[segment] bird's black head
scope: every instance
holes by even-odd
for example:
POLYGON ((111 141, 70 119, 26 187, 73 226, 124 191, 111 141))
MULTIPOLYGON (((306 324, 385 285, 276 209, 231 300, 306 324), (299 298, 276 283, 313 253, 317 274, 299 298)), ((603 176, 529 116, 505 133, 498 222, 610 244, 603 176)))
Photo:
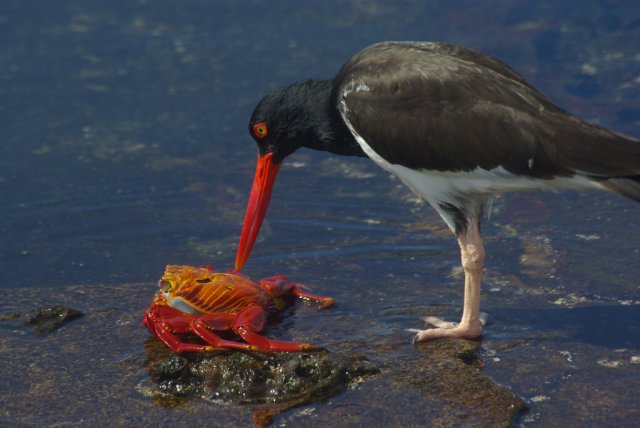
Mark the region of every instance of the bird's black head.
POLYGON ((275 90, 263 97, 254 110, 249 123, 249 131, 257 143, 261 157, 268 153, 273 153, 273 161, 279 163, 287 156, 301 147, 330 151, 337 145, 336 137, 342 132, 346 131, 341 119, 337 115, 337 111, 331 100, 332 80, 308 80, 275 90))
POLYGON ((292 95, 289 88, 280 88, 263 97, 254 110, 249 123, 249 132, 256 142, 261 156, 272 153, 274 162, 279 163, 286 157, 302 145, 302 135, 304 131, 300 120, 301 112, 299 107, 291 102, 292 95))

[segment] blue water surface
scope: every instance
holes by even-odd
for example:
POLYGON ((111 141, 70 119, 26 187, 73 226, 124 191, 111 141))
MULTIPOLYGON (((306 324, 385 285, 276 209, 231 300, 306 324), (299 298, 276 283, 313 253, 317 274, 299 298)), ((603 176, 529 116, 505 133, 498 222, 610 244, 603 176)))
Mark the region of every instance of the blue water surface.
MULTIPOLYGON (((491 53, 512 65, 562 106, 582 116, 624 132, 637 133, 640 115, 638 82, 640 34, 640 11, 634 1, 581 3, 505 1, 477 2, 293 2, 115 1, 6 1, 0 10, 0 37, 3 46, 0 58, 0 198, 4 202, 0 222, 0 258, 3 288, 141 280, 155 277, 165 263, 181 261, 231 266, 256 150, 246 131, 248 117, 257 100, 268 90, 300 79, 331 77, 349 56, 368 44, 383 40, 435 40, 462 44, 491 53), (221 241, 214 251, 193 251, 196 243, 221 241)), ((294 222, 308 206, 318 204, 342 217, 350 215, 358 219, 368 207, 374 213, 416 222, 419 217, 407 213, 407 206, 384 207, 385 199, 364 198, 369 207, 347 195, 330 207, 328 194, 340 189, 353 193, 375 186, 390 188, 388 177, 361 160, 344 160, 372 175, 355 186, 330 171, 329 177, 315 178, 327 155, 305 151, 303 168, 285 167, 277 187, 270 220, 294 222)), ((356 220, 340 231, 340 236, 361 234, 392 235, 395 228, 365 223, 365 232, 356 220)), ((326 238, 323 228, 299 223, 292 236, 304 235, 307 251, 326 238)), ((312 208, 306 218, 316 224, 323 224, 312 208)), ((272 241, 256 247, 257 258, 262 248, 279 244, 272 241)))

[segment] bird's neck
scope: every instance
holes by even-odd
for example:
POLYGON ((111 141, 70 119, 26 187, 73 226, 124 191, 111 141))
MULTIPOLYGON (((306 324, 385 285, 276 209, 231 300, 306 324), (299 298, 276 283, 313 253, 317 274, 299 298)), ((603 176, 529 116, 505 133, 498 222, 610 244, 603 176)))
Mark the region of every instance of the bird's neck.
POLYGON ((309 120, 311 137, 304 142, 304 146, 311 149, 326 151, 339 155, 352 156, 366 156, 343 121, 332 97, 333 79, 326 80, 311 80, 299 83, 307 88, 307 94, 304 98, 306 114, 309 120))

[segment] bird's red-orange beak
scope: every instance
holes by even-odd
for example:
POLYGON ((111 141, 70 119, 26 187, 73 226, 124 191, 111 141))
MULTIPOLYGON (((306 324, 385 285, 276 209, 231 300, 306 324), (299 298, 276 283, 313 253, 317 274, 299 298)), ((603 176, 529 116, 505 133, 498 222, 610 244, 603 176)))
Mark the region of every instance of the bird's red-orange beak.
POLYGON ((268 153, 263 156, 259 156, 254 179, 249 198, 240 239, 237 252, 235 264, 235 269, 240 270, 244 265, 250 253, 258 234, 268 208, 272 192, 276 177, 282 162, 276 163, 273 160, 273 153, 268 153))

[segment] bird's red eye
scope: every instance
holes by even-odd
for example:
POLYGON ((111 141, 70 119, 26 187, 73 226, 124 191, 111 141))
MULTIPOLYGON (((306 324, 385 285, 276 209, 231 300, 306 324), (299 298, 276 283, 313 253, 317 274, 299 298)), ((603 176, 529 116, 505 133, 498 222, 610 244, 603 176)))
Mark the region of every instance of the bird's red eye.
POLYGON ((266 137, 268 133, 268 129, 266 123, 262 122, 258 123, 253 126, 253 130, 254 134, 257 138, 262 139, 266 137))

